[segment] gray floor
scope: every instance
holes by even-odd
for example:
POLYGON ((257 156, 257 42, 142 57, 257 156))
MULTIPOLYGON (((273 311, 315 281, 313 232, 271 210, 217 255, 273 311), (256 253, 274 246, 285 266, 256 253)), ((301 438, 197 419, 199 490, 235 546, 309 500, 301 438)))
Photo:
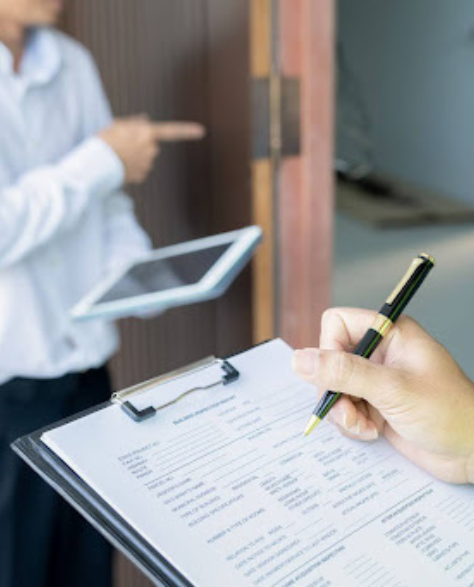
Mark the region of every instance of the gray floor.
POLYGON ((474 379, 474 347, 472 336, 474 329, 474 224, 458 227, 429 227, 391 230, 375 230, 346 217, 338 216, 336 223, 335 252, 335 264, 333 278, 333 305, 362 307, 378 309, 406 270, 412 258, 421 252, 431 253, 438 263, 417 296, 409 306, 408 313, 420 322, 424 327, 447 347, 469 376, 474 379))

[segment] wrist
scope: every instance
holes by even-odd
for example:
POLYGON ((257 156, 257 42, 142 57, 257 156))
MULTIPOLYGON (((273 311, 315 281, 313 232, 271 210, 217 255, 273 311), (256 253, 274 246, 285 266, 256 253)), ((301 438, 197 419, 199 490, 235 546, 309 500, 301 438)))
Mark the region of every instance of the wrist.
POLYGON ((106 142, 96 136, 86 140, 67 155, 59 165, 59 172, 78 188, 93 197, 97 195, 107 195, 121 187, 124 179, 124 167, 117 156, 106 142))
MULTIPOLYGON (((115 185, 115 189, 119 189, 125 183, 126 175, 125 163, 119 154, 110 143, 99 135, 89 140, 97 144, 96 148, 100 147, 100 153, 96 153, 100 161, 101 168, 107 171, 109 183, 113 183, 115 185)), ((109 191, 114 191, 113 189, 109 191)))

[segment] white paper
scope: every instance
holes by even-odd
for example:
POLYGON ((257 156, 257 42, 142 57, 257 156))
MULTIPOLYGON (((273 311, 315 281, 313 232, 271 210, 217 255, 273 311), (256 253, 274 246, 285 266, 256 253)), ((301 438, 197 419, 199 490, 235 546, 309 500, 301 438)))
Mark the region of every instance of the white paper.
MULTIPOLYGON (((301 434, 315 403, 315 391, 292 373, 290 365, 292 350, 281 341, 273 341, 234 358, 232 362, 241 372, 240 381, 195 394, 142 423, 134 423, 116 405, 45 434, 42 440, 91 486, 192 583, 204 587, 262 587, 385 586, 474 587, 474 488, 452 486, 436 481, 399 456, 384 440, 367 445, 343 438, 328 424, 322 424, 309 439, 301 434)), ((136 405, 157 404, 188 388, 214 381, 221 375, 218 366, 142 394, 136 405)))

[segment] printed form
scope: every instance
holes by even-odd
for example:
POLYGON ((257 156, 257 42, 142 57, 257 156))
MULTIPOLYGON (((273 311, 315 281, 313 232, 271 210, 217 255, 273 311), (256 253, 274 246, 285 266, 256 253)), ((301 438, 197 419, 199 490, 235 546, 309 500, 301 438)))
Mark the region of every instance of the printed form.
MULTIPOLYGON (((457 487, 438 482, 399 456, 383 439, 367 445, 342 437, 330 424, 322 424, 309 439, 301 434, 315 403, 315 389, 298 379, 291 370, 291 349, 278 339, 251 350, 230 360, 241 373, 240 381, 194 394, 143 423, 134 423, 116 404, 45 434, 42 440, 183 574, 193 585, 205 587, 318 587, 339 586, 388 587, 420 585, 474 587, 474 487, 457 487)), ((146 392, 132 400, 137 406, 156 405, 192 387, 218 380, 221 375, 220 367, 213 367, 146 392)))

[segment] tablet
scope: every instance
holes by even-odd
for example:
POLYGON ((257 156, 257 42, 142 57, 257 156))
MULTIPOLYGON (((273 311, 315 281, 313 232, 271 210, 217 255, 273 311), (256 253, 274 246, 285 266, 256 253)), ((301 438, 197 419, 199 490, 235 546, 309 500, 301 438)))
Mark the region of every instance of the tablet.
POLYGON ((109 274, 94 287, 72 310, 73 320, 112 319, 157 314, 171 308, 214 299, 222 295, 250 259, 262 236, 262 230, 255 225, 240 230, 204 238, 159 249, 148 253, 137 261, 109 274))

